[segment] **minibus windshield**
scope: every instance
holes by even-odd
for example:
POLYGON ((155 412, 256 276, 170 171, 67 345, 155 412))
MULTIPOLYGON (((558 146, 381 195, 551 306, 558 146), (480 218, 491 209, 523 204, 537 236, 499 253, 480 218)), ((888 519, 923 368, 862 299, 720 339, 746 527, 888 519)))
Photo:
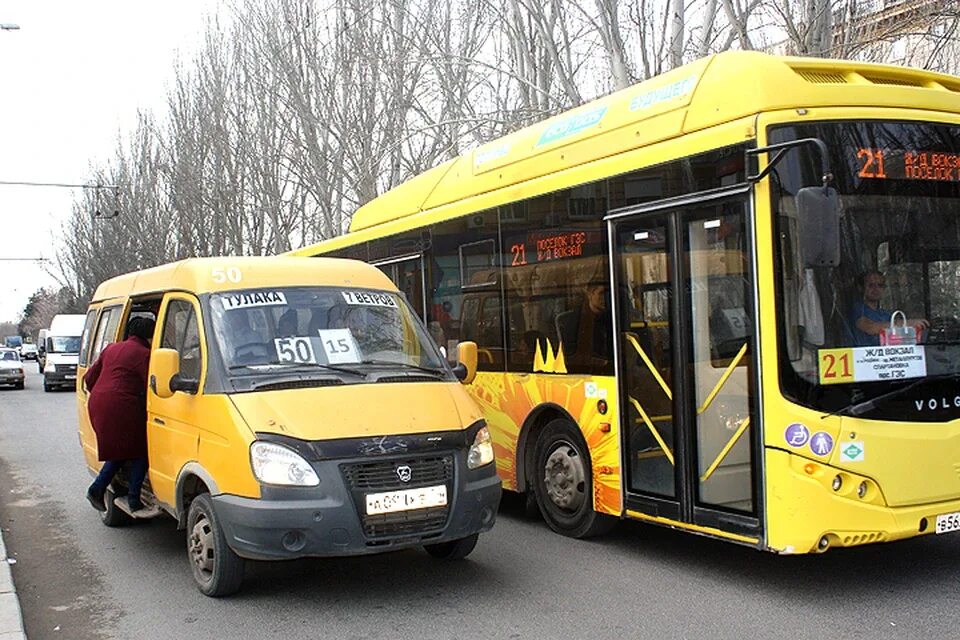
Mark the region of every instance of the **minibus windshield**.
POLYGON ((351 374, 358 381, 373 369, 425 371, 445 379, 451 376, 436 347, 404 299, 394 292, 322 287, 298 287, 291 288, 252 289, 210 295, 209 304, 213 331, 228 374, 236 376, 262 375, 293 370, 351 374))
POLYGON ((78 336, 59 336, 48 338, 51 353, 78 353, 79 351, 81 338, 78 336))

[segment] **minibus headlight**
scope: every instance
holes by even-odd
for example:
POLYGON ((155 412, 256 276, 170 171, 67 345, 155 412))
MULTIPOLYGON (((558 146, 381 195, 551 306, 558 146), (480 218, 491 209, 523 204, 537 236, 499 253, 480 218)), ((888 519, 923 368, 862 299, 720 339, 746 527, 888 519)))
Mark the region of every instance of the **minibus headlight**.
POLYGON ((478 430, 473 443, 468 452, 467 461, 467 465, 469 469, 475 469, 483 466, 489 464, 494 461, 494 454, 493 447, 488 428, 485 426, 478 430))
POLYGON ((250 451, 252 469, 256 478, 264 484, 294 486, 315 486, 319 485, 319 479, 312 467, 298 454, 289 448, 271 443, 258 441, 252 444, 250 451))
POLYGON ((50 372, 56 372, 56 365, 53 363, 49 363, 45 365, 45 369, 50 372))

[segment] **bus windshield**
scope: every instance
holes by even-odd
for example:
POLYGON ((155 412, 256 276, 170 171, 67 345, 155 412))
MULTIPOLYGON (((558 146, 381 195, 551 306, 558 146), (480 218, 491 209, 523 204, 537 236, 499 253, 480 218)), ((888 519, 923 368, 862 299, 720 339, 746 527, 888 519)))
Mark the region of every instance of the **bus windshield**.
POLYGON ((214 333, 226 368, 231 375, 255 375, 285 370, 349 372, 358 368, 406 369, 428 369, 447 378, 449 374, 438 351, 405 300, 396 293, 354 289, 289 288, 247 290, 211 295, 209 303, 214 333))
POLYGON ((807 148, 790 153, 772 174, 772 207, 777 229, 778 308, 781 385, 786 395, 799 403, 825 412, 904 421, 940 421, 960 418, 960 396, 957 392, 960 359, 960 127, 930 123, 861 121, 821 123, 778 127, 771 130, 771 143, 814 137, 826 142, 835 176, 833 196, 818 186, 819 156, 807 148), (821 213, 810 215, 805 200, 834 197, 838 205, 828 220, 821 213))

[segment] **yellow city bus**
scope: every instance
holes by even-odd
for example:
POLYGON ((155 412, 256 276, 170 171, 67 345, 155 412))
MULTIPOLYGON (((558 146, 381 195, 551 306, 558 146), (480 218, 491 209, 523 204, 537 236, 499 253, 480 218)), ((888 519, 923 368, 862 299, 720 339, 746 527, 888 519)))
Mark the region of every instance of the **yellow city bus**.
POLYGON ((619 519, 638 519, 781 553, 802 553, 960 530, 960 78, 912 69, 844 61, 778 57, 752 52, 729 52, 700 60, 480 146, 385 193, 356 211, 349 233, 293 253, 350 257, 379 265, 407 296, 449 355, 463 339, 478 343, 480 372, 470 389, 489 422, 504 488, 532 496, 551 529, 574 538, 597 534, 619 519))

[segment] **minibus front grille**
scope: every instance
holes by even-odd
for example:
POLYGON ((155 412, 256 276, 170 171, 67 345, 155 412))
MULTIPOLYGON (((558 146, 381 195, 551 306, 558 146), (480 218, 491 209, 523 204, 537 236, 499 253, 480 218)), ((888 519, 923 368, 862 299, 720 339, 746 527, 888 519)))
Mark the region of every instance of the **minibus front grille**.
POLYGON ((341 470, 347 486, 353 495, 365 536, 374 544, 390 537, 417 535, 422 536, 440 532, 446 524, 449 514, 454 478, 454 458, 450 454, 441 456, 407 457, 371 462, 349 463, 341 465, 341 470), (407 490, 444 484, 447 489, 448 505, 382 514, 366 515, 366 495, 372 493, 407 490))
POLYGON ((445 506, 388 514, 369 515, 362 518, 364 533, 368 538, 378 538, 414 534, 423 534, 442 529, 446 522, 450 508, 445 506))
POLYGON ((451 455, 430 457, 386 460, 382 461, 344 464, 341 468, 347 484, 351 489, 384 491, 447 483, 453 479, 453 459, 451 455), (409 479, 405 482, 401 480, 398 471, 399 467, 409 467, 409 479))

